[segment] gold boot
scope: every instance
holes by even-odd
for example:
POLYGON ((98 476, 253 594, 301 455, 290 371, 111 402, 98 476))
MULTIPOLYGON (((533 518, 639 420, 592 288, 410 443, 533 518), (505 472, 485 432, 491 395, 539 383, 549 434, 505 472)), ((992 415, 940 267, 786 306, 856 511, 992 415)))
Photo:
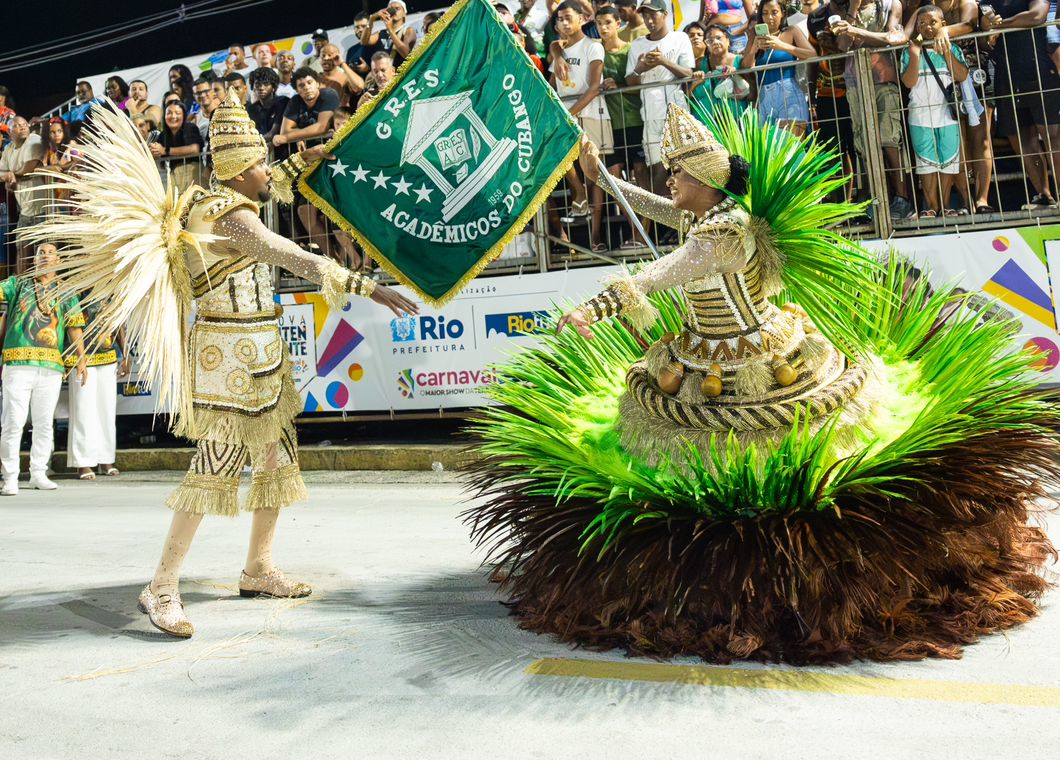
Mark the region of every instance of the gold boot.
POLYGON ((241 571, 239 586, 240 596, 245 597, 267 596, 275 598, 300 598, 308 596, 313 592, 308 584, 290 581, 280 569, 274 568, 262 576, 258 577, 249 576, 245 571, 241 571))
POLYGON ((138 607, 141 612, 148 615, 151 623, 161 631, 178 638, 189 638, 194 634, 194 629, 184 612, 184 608, 179 593, 158 595, 153 592, 150 583, 140 593, 138 607))

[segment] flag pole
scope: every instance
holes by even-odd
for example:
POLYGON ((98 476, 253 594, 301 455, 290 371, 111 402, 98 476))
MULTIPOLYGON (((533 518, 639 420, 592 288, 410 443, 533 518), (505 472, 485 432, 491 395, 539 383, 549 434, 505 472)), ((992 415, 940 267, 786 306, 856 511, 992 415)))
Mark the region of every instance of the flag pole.
POLYGON ((601 177, 606 177, 606 182, 610 188, 613 195, 618 201, 627 214, 635 230, 640 234, 641 238, 647 245, 656 260, 661 257, 642 225, 637 215, 633 210, 622 192, 617 185, 613 182, 610 174, 601 159, 597 156, 596 160, 601 177))

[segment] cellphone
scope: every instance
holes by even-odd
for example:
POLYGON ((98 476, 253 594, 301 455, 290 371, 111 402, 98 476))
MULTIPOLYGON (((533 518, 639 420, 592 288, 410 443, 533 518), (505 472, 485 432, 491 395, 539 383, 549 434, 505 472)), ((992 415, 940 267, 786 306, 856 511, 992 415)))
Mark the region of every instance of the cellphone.
POLYGON ((980 5, 980 11, 982 15, 991 15, 995 13, 993 6, 986 4, 980 5))
POLYGON ((756 37, 763 37, 769 35, 769 28, 767 24, 763 23, 759 23, 754 26, 756 37))

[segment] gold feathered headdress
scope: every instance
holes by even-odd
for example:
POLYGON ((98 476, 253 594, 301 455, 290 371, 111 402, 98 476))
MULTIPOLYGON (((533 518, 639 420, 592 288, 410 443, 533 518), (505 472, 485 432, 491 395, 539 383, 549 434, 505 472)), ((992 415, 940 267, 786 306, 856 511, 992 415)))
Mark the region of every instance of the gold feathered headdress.
POLYGON ((209 126, 209 137, 210 149, 213 155, 214 174, 218 180, 229 180, 266 158, 268 154, 267 145, 233 89, 229 89, 227 97, 212 115, 209 126))
POLYGON ((702 183, 717 187, 725 187, 730 177, 730 155, 706 127, 686 110, 670 103, 661 148, 662 163, 668 168, 677 165, 702 183))

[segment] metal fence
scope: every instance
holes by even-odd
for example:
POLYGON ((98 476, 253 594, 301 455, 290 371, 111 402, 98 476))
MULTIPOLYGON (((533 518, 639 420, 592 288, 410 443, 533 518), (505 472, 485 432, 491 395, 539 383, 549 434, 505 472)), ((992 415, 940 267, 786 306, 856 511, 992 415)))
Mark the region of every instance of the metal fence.
MULTIPOLYGON (((579 119, 590 134, 599 134, 599 121, 610 121, 611 146, 606 161, 614 175, 666 196, 665 173, 657 160, 667 104, 674 101, 694 112, 716 107, 754 108, 765 118, 783 120, 787 128, 806 130, 834 145, 849 181, 836 197, 867 201, 866 214, 845 224, 844 231, 853 237, 876 238, 1037 224, 1060 218, 1052 187, 1060 176, 1060 79, 1056 74, 1060 53, 1045 41, 1045 27, 976 33, 954 40, 968 73, 965 84, 955 82, 951 113, 934 76, 922 72, 912 89, 900 84, 908 47, 865 48, 849 53, 742 69, 737 72, 750 91, 740 106, 729 95, 744 89, 730 73, 706 72, 693 79, 611 89, 604 96, 630 96, 646 118, 640 137, 620 123, 602 98, 579 119), (772 95, 762 98, 772 82, 790 80, 780 107, 772 95), (833 81, 821 75, 844 73, 843 87, 819 86, 833 81)), ((542 271, 644 258, 648 253, 619 206, 572 170, 518 239, 484 274, 542 271)), ((272 228, 312 252, 330 256, 346 266, 373 269, 353 240, 302 198, 290 207, 268 206, 264 216, 272 228)), ((205 182, 209 168, 209 152, 193 159, 162 161, 159 169, 172 180, 205 182)), ((647 227, 656 244, 664 250, 678 242, 677 231, 647 227)), ((284 273, 276 279, 281 291, 308 285, 284 273)), ((938 73, 944 85, 951 74, 946 68, 938 73)))

